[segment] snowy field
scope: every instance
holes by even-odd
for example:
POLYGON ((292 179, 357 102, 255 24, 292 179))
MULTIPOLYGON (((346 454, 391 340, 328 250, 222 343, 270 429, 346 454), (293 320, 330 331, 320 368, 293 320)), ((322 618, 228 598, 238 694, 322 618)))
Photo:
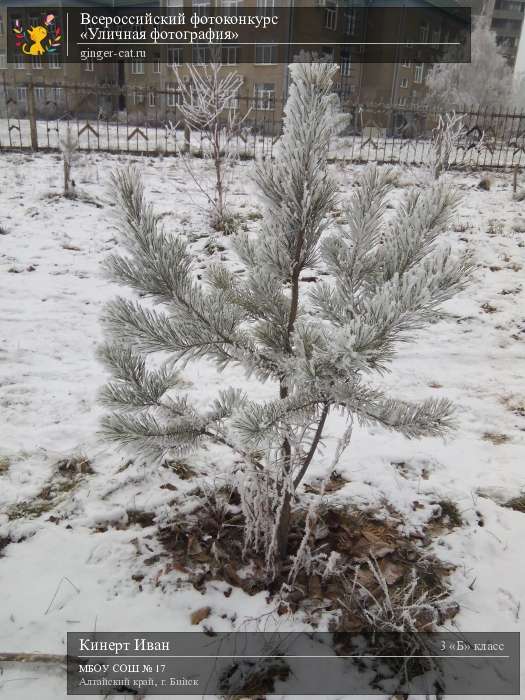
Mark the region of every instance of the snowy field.
MULTIPOLYGON (((157 524, 169 516, 171 500, 196 486, 163 467, 134 460, 102 444, 96 433, 101 412, 95 397, 106 376, 94 354, 101 337, 99 321, 102 305, 117 292, 101 275, 101 261, 117 247, 112 220, 113 208, 106 189, 111 168, 132 160, 140 165, 148 192, 168 228, 187 237, 202 268, 221 257, 238 269, 226 239, 210 232, 201 196, 179 160, 90 154, 72 169, 79 197, 74 200, 61 197, 62 164, 58 155, 26 155, 11 153, 0 156, 0 652, 34 652, 64 654, 67 631, 195 631, 190 613, 207 605, 212 610, 205 623, 214 630, 255 629, 261 619, 281 630, 309 628, 300 615, 278 618, 263 592, 251 597, 237 588, 226 598, 223 583, 211 584, 201 594, 185 581, 184 574, 166 566, 153 526, 129 522, 129 512, 138 509, 156 513, 157 524), (88 459, 94 471, 81 476, 72 488, 52 491, 47 504, 42 504, 42 490, 55 473, 57 463, 75 457, 88 459)), ((350 507, 372 506, 380 513, 391 507, 402 517, 405 532, 418 532, 440 501, 453 501, 460 511, 463 525, 443 534, 432 545, 439 558, 456 566, 451 576, 452 596, 462 606, 452 628, 467 631, 523 631, 525 594, 525 515, 502 505, 525 490, 525 206, 512 199, 511 174, 493 174, 490 192, 478 189, 479 173, 448 176, 465 195, 456 224, 444 236, 455 246, 472 249, 477 263, 472 285, 446 306, 451 316, 419 334, 418 342, 405 348, 385 380, 399 398, 447 397, 457 404, 458 430, 445 441, 429 438, 414 442, 380 429, 357 429, 338 468, 348 483, 332 497, 350 507)), ((57 667, 10 665, 0 675, 0 698, 7 700, 56 700, 65 697, 65 673, 57 667)), ((237 164, 231 204, 245 228, 257 232, 259 207, 250 178, 253 163, 237 164)), ((188 385, 203 403, 222 383, 250 387, 234 370, 218 376, 210 365, 199 363, 188 376, 188 385)), ((188 461, 200 482, 216 483, 228 476, 232 463, 224 452, 204 449, 188 461)), ((351 196, 356 166, 331 166, 340 184, 340 218, 344 218, 344 202, 351 196)), ((400 198, 408 185, 420 186, 428 176, 423 169, 399 169, 393 197, 400 198)), ((335 416, 328 428, 327 448, 332 446, 342 427, 335 416)), ((322 456, 313 464, 309 482, 323 475, 327 465, 322 456)), ((273 395, 274 387, 265 385, 264 392, 273 395)))

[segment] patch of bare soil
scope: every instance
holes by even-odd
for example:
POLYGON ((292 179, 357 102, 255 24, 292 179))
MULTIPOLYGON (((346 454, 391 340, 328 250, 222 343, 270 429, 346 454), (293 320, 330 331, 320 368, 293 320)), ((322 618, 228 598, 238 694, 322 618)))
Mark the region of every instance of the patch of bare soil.
POLYGON ((504 503, 503 506, 519 512, 525 513, 525 494, 521 495, 511 499, 504 503))
POLYGON ((3 555, 2 553, 5 548, 11 543, 11 539, 8 537, 0 537, 0 557, 4 556, 3 555))
MULTIPOLYGON (((348 482, 340 473, 334 470, 325 484, 323 491, 325 493, 332 493, 338 491, 344 487, 348 482)), ((304 488, 306 493, 319 494, 321 493, 321 484, 313 483, 311 484, 306 484, 304 488)))
MULTIPOLYGON (((64 501, 67 497, 80 483, 86 475, 94 473, 90 462, 85 456, 77 456, 61 460, 57 463, 49 480, 33 499, 18 502, 10 506, 7 510, 9 520, 24 518, 33 519, 51 511, 64 501)), ((58 522, 57 518, 51 515, 52 522, 58 522)))
POLYGON ((257 659, 253 661, 247 660, 242 660, 231 665, 220 680, 220 689, 224 694, 225 700, 264 700, 264 695, 275 693, 275 680, 286 681, 290 674, 290 670, 284 659, 277 658, 266 660, 257 659), (242 694, 230 695, 231 687, 242 694))
POLYGON ((302 610, 313 625, 323 612, 339 613, 341 629, 356 632, 365 631, 370 624, 362 610, 362 603, 366 597, 381 603, 406 594, 409 586, 414 626, 426 629, 455 615, 458 606, 443 602, 448 597, 447 578, 453 567, 437 560, 429 548, 438 523, 440 535, 448 528, 460 526, 461 520, 451 504, 443 504, 439 515, 426 532, 417 536, 404 534, 400 528, 401 518, 393 512, 390 520, 380 520, 370 511, 330 506, 323 508, 311 533, 309 547, 319 565, 299 574, 291 585, 288 579, 294 559, 304 535, 305 511, 298 510, 294 513, 290 537, 289 558, 273 578, 267 575, 263 553, 243 553, 243 537, 244 521, 237 492, 233 490, 226 495, 206 496, 192 513, 174 519, 170 524, 159 529, 158 535, 164 551, 165 567, 156 580, 159 586, 163 576, 174 570, 185 574, 193 586, 201 592, 210 580, 221 580, 240 588, 250 595, 265 591, 278 605, 278 613, 282 615, 302 610), (436 602, 417 609, 414 602, 424 598, 436 602), (357 593, 349 606, 349 587, 357 593), (327 561, 338 562, 332 568, 327 561))

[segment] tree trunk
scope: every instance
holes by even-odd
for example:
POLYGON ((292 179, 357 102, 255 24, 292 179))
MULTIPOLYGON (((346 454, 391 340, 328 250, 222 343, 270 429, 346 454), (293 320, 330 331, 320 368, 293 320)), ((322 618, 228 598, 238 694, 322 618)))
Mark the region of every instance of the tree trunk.
POLYGON ((70 171, 70 167, 67 156, 65 154, 64 156, 64 194, 67 196, 69 193, 70 171))
MULTIPOLYGON (((302 229, 298 234, 294 257, 294 264, 291 277, 291 296, 290 313, 287 330, 287 352, 292 355, 292 349, 290 340, 293 332, 298 310, 299 296, 300 257, 304 240, 304 233, 302 229)), ((291 503, 292 495, 289 484, 284 484, 285 491, 277 529, 278 552, 281 563, 286 558, 288 551, 288 543, 291 514, 291 503)), ((292 467, 292 457, 290 441, 285 438, 282 448, 284 465, 283 470, 285 478, 289 477, 292 467)), ((285 384, 281 380, 280 389, 280 400, 288 398, 289 392, 285 384)))
MULTIPOLYGON (((277 526, 277 532, 278 554, 280 562, 284 561, 288 552, 288 542, 291 512, 291 494, 289 488, 289 484, 285 483, 281 486, 285 490, 281 509, 279 515, 279 520, 277 526)), ((291 457, 292 455, 290 442, 286 437, 282 444, 283 462, 283 473, 287 479, 291 469, 291 457)), ((289 393, 287 388, 281 380, 279 393, 281 400, 287 398, 289 393)))
POLYGON ((291 499, 292 495, 287 487, 284 497, 277 528, 277 540, 279 561, 283 562, 286 558, 288 554, 288 546, 290 525, 291 513, 291 499))
POLYGON ((223 165, 221 160, 220 143, 220 129, 217 123, 214 128, 213 145, 213 157, 216 175, 216 205, 217 211, 218 227, 222 228, 224 224, 224 197, 223 174, 223 165))

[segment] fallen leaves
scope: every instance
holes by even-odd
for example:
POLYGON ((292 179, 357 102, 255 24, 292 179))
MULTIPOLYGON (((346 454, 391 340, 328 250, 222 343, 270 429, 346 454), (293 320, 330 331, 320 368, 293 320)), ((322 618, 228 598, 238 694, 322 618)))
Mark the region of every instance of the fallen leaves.
POLYGON ((207 606, 198 609, 191 613, 190 619, 192 625, 198 625, 204 620, 208 618, 211 612, 211 607, 207 606))

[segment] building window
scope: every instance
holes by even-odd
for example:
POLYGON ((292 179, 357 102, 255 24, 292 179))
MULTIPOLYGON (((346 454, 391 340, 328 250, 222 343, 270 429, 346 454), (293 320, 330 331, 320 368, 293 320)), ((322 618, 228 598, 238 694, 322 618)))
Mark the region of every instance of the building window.
POLYGON ((421 83, 423 82, 424 70, 424 64, 418 64, 415 66, 415 70, 414 81, 417 83, 421 83))
POLYGON ((160 58, 155 58, 154 62, 153 63, 153 73, 156 74, 160 74, 161 72, 161 65, 160 58))
POLYGON ((334 31, 337 25, 337 5, 331 1, 327 3, 324 12, 324 26, 326 29, 334 31))
POLYGON ((345 16, 345 32, 347 35, 351 35, 355 34, 357 22, 356 10, 351 9, 346 11, 345 16))
POLYGON ((92 60, 87 60, 84 65, 84 71, 87 72, 94 72, 94 61, 92 60))
POLYGON ((323 61, 331 62, 334 62, 334 48, 332 47, 322 46, 320 52, 323 61))
POLYGON ((144 74, 144 63, 142 62, 132 62, 131 67, 131 73, 135 75, 144 74))
POLYGON ((210 0, 194 0, 192 4, 192 11, 200 16, 204 16, 209 14, 210 4, 210 0))
POLYGON ((183 49, 179 47, 180 48, 168 48, 168 54, 167 52, 168 61, 168 65, 172 67, 179 65, 183 63, 183 49))
POLYGON ((257 44, 255 52, 255 63, 260 64, 273 64, 277 62, 277 47, 272 44, 257 44))
POLYGON ((175 15, 179 13, 179 12, 183 10, 183 0, 166 0, 167 14, 171 15, 175 15))
POLYGON ((143 105, 145 101, 144 91, 135 90, 134 92, 133 99, 135 105, 143 105))
POLYGON ((53 98, 56 103, 62 102, 64 95, 64 89, 61 87, 54 87, 52 92, 53 98))
POLYGON ((193 63, 200 64, 204 64, 209 63, 209 46, 202 44, 192 44, 192 57, 193 63))
POLYGON ((424 43, 428 42, 430 29, 428 24, 424 24, 420 26, 419 31, 419 42, 423 42, 424 43))
POLYGON ((351 56, 349 52, 342 52, 340 60, 340 72, 342 77, 350 77, 351 71, 351 56))
POLYGON ((166 103, 168 107, 175 107, 181 104, 183 100, 182 95, 178 89, 178 85, 174 83, 167 83, 166 86, 166 103))
POLYGON ((45 92, 45 88, 43 87, 35 87, 35 97, 38 102, 44 102, 46 97, 45 92))
POLYGON ((157 92, 151 91, 148 94, 148 103, 149 107, 156 107, 157 104, 156 93, 157 92))
POLYGON ((274 109, 275 99, 275 83, 259 83, 254 85, 254 106, 256 110, 269 111, 274 109))
POLYGON ((48 65, 50 69, 61 69, 62 65, 60 57, 58 54, 50 54, 48 60, 48 65))
POLYGON ((34 56, 32 60, 32 68, 35 70, 41 70, 42 68, 42 60, 40 56, 34 56))
POLYGON ((16 88, 17 101, 25 101, 27 97, 27 87, 24 86, 20 86, 16 88))
POLYGON ((257 0, 257 4, 256 7, 258 16, 272 16, 274 13, 275 0, 257 0))
POLYGON ((402 78, 400 82, 400 87, 403 88, 408 88, 408 78, 402 78))
POLYGON ((239 92, 237 91, 234 95, 233 93, 227 103, 226 107, 231 110, 238 110, 239 108, 239 92))
POLYGON ((0 12, 0 36, 4 34, 4 25, 3 16, 0 12))
POLYGON ((226 16, 236 16, 239 14, 239 10, 240 0, 222 0, 221 5, 222 10, 222 14, 226 16))
POLYGON ((507 48, 515 48, 517 45, 517 38, 508 36, 498 36, 496 39, 496 44, 504 49, 507 48))
POLYGON ((435 44, 439 44, 440 40, 440 33, 441 33, 439 29, 435 29, 437 30, 433 30, 432 35, 432 43, 435 44))
POLYGON ((222 63, 226 65, 231 65, 239 63, 239 46, 233 45, 222 46, 222 63))
POLYGON ((399 106, 405 106, 406 104, 406 96, 400 96, 398 100, 398 102, 399 106))
POLYGON ((6 50, 4 49, 0 49, 0 70, 4 70, 7 69, 7 59, 6 50))

